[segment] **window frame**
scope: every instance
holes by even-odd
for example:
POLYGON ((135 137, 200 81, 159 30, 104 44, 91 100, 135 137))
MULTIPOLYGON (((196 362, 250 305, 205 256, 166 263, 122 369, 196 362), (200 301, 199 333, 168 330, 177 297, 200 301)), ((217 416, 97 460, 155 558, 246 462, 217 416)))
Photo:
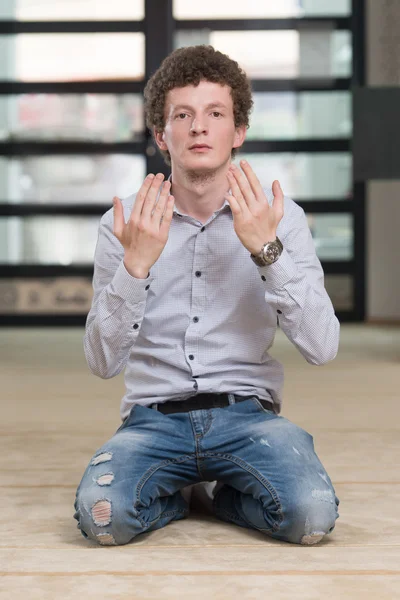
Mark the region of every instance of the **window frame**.
MULTIPOLYGON (((0 81, 0 96, 33 93, 79 94, 87 93, 108 94, 142 93, 146 82, 173 48, 174 31, 205 28, 228 31, 248 30, 317 29, 327 24, 334 29, 352 31, 352 77, 325 80, 304 78, 292 79, 265 79, 252 81, 253 92, 284 91, 321 91, 352 90, 353 86, 365 85, 365 35, 364 31, 365 13, 364 0, 352 0, 352 14, 348 17, 310 17, 271 19, 216 19, 178 20, 173 17, 173 0, 145 0, 145 18, 138 21, 61 21, 57 22, 39 21, 20 22, 11 20, 0 21, 0 35, 53 33, 143 32, 145 36, 145 77, 143 81, 31 82, 0 81)), ((353 196, 351 200, 327 199, 294 200, 308 213, 351 213, 354 225, 353 259, 349 261, 321 261, 325 274, 351 275, 353 282, 353 310, 335 312, 341 322, 361 322, 365 320, 366 297, 366 249, 365 182, 355 182, 353 175, 353 196)), ((116 143, 4 141, 0 142, 0 156, 9 157, 32 155, 121 153, 146 155, 146 172, 162 172, 167 176, 169 171, 151 138, 151 133, 145 128, 144 142, 122 142, 116 143)), ((352 138, 251 141, 243 145, 244 152, 352 152, 352 138)), ((41 215, 100 216, 110 207, 102 204, 58 205, 29 203, 21 204, 7 202, 0 205, 0 217, 41 215)), ((43 278, 80 276, 93 277, 93 265, 41 265, 35 264, 9 265, 0 262, 0 278, 20 277, 31 278, 43 278)), ((87 314, 55 314, 21 315, 0 314, 0 326, 18 325, 53 326, 84 325, 87 314)))

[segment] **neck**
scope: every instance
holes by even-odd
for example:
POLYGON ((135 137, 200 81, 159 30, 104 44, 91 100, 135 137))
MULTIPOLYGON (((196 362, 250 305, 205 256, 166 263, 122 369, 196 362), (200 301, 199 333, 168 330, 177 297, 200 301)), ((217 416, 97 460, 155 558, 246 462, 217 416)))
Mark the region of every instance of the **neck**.
POLYGON ((224 195, 229 189, 229 184, 226 176, 230 164, 230 160, 218 169, 211 171, 186 171, 176 168, 172 165, 171 193, 174 197, 176 207, 178 211, 191 216, 203 222, 207 221, 210 216, 224 204, 225 200, 224 195))

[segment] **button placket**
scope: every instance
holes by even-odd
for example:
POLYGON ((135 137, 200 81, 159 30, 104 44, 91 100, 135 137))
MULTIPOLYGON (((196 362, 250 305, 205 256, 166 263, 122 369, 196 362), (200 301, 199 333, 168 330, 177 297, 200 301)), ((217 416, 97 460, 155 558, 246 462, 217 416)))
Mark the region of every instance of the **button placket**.
POLYGON ((192 281, 192 299, 190 311, 190 321, 185 336, 185 352, 188 362, 193 370, 197 371, 195 365, 197 359, 199 338, 199 328, 198 323, 201 322, 201 316, 204 312, 205 306, 205 269, 207 262, 207 233, 203 226, 197 233, 194 246, 192 281))

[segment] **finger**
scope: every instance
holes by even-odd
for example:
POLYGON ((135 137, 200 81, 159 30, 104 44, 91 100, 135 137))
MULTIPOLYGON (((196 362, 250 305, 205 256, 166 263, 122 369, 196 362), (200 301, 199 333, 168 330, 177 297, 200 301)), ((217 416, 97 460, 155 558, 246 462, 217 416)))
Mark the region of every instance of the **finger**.
POLYGON ((169 193, 171 187, 171 183, 169 181, 165 181, 163 185, 162 189, 157 202, 151 214, 151 217, 159 220, 164 211, 166 203, 168 199, 169 193))
POLYGON ((272 185, 273 197, 274 195, 273 203, 272 205, 275 211, 277 211, 278 215, 284 216, 283 215, 284 211, 284 195, 282 189, 278 180, 275 180, 272 185))
POLYGON ((252 210, 257 203, 257 201, 251 188, 246 176, 241 172, 239 168, 232 164, 230 167, 230 170, 233 175, 249 209, 252 210))
POLYGON ((114 219, 113 228, 113 234, 118 238, 116 239, 121 239, 125 223, 122 204, 118 197, 113 197, 113 215, 114 219))
POLYGON ((143 219, 147 220, 151 218, 151 214, 155 206, 156 201, 162 185, 163 185, 164 177, 163 173, 158 173, 153 181, 151 186, 144 201, 141 215, 143 219))
POLYGON ((257 201, 265 200, 265 195, 263 189, 259 180, 250 165, 246 160, 241 160, 240 163, 249 183, 255 197, 257 201))
POLYGON ((241 214, 242 210, 239 204, 232 194, 226 193, 224 197, 228 202, 234 215, 241 214))
POLYGON ((231 194, 235 199, 240 207, 242 213, 246 213, 250 211, 243 195, 235 178, 230 171, 227 175, 231 190, 231 194))
POLYGON ((173 215, 173 210, 175 201, 173 196, 169 194, 167 201, 165 211, 161 218, 160 225, 160 232, 166 235, 168 233, 172 219, 173 215))
POLYGON ((134 205, 131 213, 131 217, 135 217, 136 220, 138 220, 141 214, 144 201, 145 201, 148 191, 152 184, 155 177, 152 173, 148 174, 143 183, 136 196, 134 205))

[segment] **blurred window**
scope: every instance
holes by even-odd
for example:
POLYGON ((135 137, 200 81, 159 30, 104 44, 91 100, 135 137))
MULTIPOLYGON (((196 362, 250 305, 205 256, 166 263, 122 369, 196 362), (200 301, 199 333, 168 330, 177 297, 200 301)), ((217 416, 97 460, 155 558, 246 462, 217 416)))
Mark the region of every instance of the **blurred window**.
POLYGON ((242 157, 248 160, 264 188, 271 188, 272 183, 275 179, 279 180, 285 195, 297 199, 311 200, 316 199, 349 199, 352 195, 352 155, 348 153, 264 153, 251 153, 240 152, 234 161, 237 165, 242 157))
POLYGON ((78 21, 83 20, 140 20, 144 18, 144 0, 114 0, 111 2, 108 0, 14 0, 10 4, 9 0, 3 0, 0 4, 0 19, 14 18, 20 21, 53 21, 66 20, 70 21, 74 20, 78 21))
POLYGON ((213 19, 224 18, 237 19, 298 17, 321 16, 348 16, 351 11, 351 0, 302 0, 246 0, 246 3, 242 0, 204 0, 197 2, 190 0, 174 0, 174 16, 178 19, 213 19))
POLYGON ((339 261, 353 259, 353 218, 351 214, 307 214, 307 219, 314 241, 316 252, 320 260, 339 261))
MULTIPOLYGON (((0 246, 0 263, 18 264, 18 263, 67 265, 74 264, 91 264, 93 260, 98 233, 100 217, 69 217, 53 215, 55 216, 25 217, 0 217, 0 228, 2 240, 0 246)), ((353 256, 353 231, 352 214, 307 214, 307 218, 314 241, 317 254, 320 260, 351 260, 353 256)))
POLYGON ((351 94, 346 91, 331 91, 333 92, 265 93, 253 93, 254 105, 250 122, 250 126, 245 139, 252 140, 286 140, 322 138, 351 137, 352 133, 351 94))
POLYGON ((332 77, 349 77, 351 73, 351 33, 347 31, 326 29, 309 31, 305 30, 301 32, 293 30, 265 31, 212 31, 200 29, 196 30, 180 30, 175 35, 175 48, 183 47, 200 44, 209 44, 238 62, 250 78, 256 79, 265 78, 288 78, 311 77, 327 78, 332 77))
POLYGON ((5 177, 0 179, 0 202, 11 201, 15 203, 69 203, 74 204, 107 203, 111 205, 114 194, 124 198, 139 190, 144 180, 146 165, 145 157, 141 155, 119 154, 108 155, 104 154, 90 155, 65 155, 31 156, 9 159, 0 158, 0 173, 5 173, 5 177))
POLYGON ((130 141, 138 141, 144 138, 144 125, 143 102, 142 96, 138 94, 125 94, 121 95, 103 94, 24 94, 15 96, 0 96, 0 140, 5 140, 10 137, 17 140, 58 141, 119 142, 130 141))
POLYGON ((97 240, 100 217, 67 217, 53 215, 55 216, 25 217, 0 217, 0 229, 2 236, 2 242, 0 246, 0 263, 11 264, 37 264, 41 265, 52 264, 66 265, 77 264, 92 264, 97 240))
POLYGON ((47 33, 43 34, 20 34, 12 36, 0 36, 0 52, 6 59, 0 61, 0 79, 31 82, 40 81, 78 81, 128 79, 139 80, 144 79, 144 49, 145 37, 143 33, 61 33, 54 34, 47 33))

